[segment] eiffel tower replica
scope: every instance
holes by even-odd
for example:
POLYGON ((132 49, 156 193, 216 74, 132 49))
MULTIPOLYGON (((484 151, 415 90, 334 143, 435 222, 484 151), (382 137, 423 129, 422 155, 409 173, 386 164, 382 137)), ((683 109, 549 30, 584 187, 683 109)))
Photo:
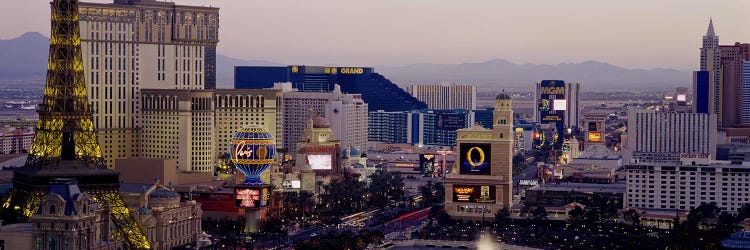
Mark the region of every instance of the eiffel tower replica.
POLYGON ((5 218, 10 214, 15 215, 15 220, 23 221, 38 211, 41 198, 48 188, 52 180, 58 178, 76 178, 81 191, 89 193, 95 201, 108 208, 112 227, 110 238, 123 241, 128 249, 150 249, 150 244, 129 212, 119 193, 119 172, 106 168, 93 125, 93 114, 89 105, 84 78, 78 16, 78 0, 54 0, 52 4, 50 45, 47 75, 43 101, 38 108, 39 120, 27 160, 24 166, 14 170, 13 187, 9 198, 3 205, 5 218))

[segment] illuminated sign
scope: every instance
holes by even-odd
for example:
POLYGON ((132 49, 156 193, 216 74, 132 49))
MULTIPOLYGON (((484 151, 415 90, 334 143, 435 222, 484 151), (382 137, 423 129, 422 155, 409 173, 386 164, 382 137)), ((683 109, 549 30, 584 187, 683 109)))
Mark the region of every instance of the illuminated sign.
POLYGON ((332 156, 330 155, 306 155, 309 166, 314 170, 331 170, 332 168, 332 156))
POLYGON ((539 111, 549 111, 550 109, 550 100, 546 99, 542 99, 540 100, 539 101, 539 111))
POLYGON ((709 158, 709 154, 690 154, 684 153, 680 155, 680 158, 700 159, 705 159, 709 158))
POLYGON ((257 145, 249 144, 245 141, 240 141, 233 147, 232 158, 233 162, 238 163, 243 161, 241 160, 267 159, 268 155, 268 150, 265 146, 261 145, 257 145), (253 149, 254 146, 257 147, 257 151, 255 153, 253 149))
POLYGON ((556 111, 563 111, 567 109, 567 101, 564 99, 555 99, 557 100, 553 100, 553 109, 556 111))
POLYGON ((409 163, 396 163, 392 166, 397 167, 412 168, 413 166, 413 164, 409 163))
POLYGON ((562 117, 561 117, 557 115, 548 115, 544 116, 542 120, 545 121, 562 121, 562 117))
POLYGON ((496 195, 496 187, 488 185, 453 185, 453 202, 461 202, 484 203, 494 203, 496 195))
POLYGON ((521 179, 523 180, 519 180, 519 185, 524 186, 534 186, 539 185, 538 182, 538 180, 528 179, 521 179))
POLYGON ((565 93, 565 87, 541 87, 540 90, 541 94, 546 95, 564 95, 565 93))
POLYGON ((270 189, 267 187, 255 187, 239 186, 234 188, 235 200, 235 206, 243 208, 259 208, 267 205, 270 198, 270 189))
POLYGON ((301 181, 297 180, 290 180, 292 181, 287 180, 282 183, 283 188, 286 189, 297 189, 301 188, 301 181))
POLYGON ((333 147, 306 147, 308 148, 304 148, 304 153, 308 154, 315 153, 329 153, 327 154, 333 153, 333 147))
POLYGON ((523 128, 519 128, 521 127, 515 129, 515 137, 518 139, 522 138, 524 133, 524 132, 523 128))
POLYGON ((491 165, 491 144, 482 144, 462 143, 460 147, 460 174, 477 175, 490 175, 491 165))
POLYGON ((435 170, 435 155, 433 154, 420 154, 420 170, 423 174, 427 175, 431 175, 435 170))
POLYGON ((687 99, 686 94, 678 94, 676 99, 677 99, 678 102, 686 102, 687 99))
POLYGON ((362 68, 340 68, 341 75, 342 74, 362 74, 364 73, 364 69, 362 68))
POLYGON ((602 137, 601 132, 588 132, 587 138, 589 142, 600 142, 602 141, 602 137))

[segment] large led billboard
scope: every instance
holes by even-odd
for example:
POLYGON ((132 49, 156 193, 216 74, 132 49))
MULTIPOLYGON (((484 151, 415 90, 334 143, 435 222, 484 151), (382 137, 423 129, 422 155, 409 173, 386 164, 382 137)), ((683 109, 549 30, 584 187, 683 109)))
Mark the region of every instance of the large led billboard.
POLYGON ((564 113, 567 108, 567 101, 565 98, 566 87, 565 86, 565 82, 560 80, 544 80, 540 82, 539 91, 539 96, 537 96, 539 105, 540 119, 542 123, 559 123, 558 129, 562 129, 562 125, 564 113))
POLYGON ((420 172, 426 175, 431 175, 435 170, 435 158, 436 158, 434 154, 420 154, 420 172))
POLYGON ((466 115, 457 113, 438 113, 436 121, 436 128, 441 129, 453 131, 467 127, 466 126, 466 115))
POLYGON ((496 187, 489 185, 453 185, 453 202, 460 202, 483 203, 494 203, 496 195, 496 187))
POLYGON ((602 142, 602 133, 600 132, 587 132, 587 141, 592 142, 602 142))
POLYGON ((234 188, 235 202, 235 206, 243 208, 259 208, 263 207, 267 205, 270 198, 270 190, 268 186, 251 187, 249 186, 238 186, 234 188))
POLYGON ((486 143, 462 143, 460 146, 459 156, 460 160, 460 174, 475 175, 490 175, 491 167, 491 145, 486 143))
POLYGON ((331 170, 332 168, 332 156, 330 155, 321 155, 309 154, 307 155, 306 155, 309 166, 314 170, 331 170))

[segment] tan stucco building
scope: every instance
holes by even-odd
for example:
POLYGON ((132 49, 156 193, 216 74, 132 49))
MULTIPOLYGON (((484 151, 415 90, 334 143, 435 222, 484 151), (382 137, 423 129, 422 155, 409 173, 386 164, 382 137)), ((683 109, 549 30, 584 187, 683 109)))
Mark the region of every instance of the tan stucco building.
POLYGON ((457 150, 458 154, 456 163, 444 181, 446 190, 445 205, 446 212, 454 219, 479 220, 486 218, 493 218, 495 213, 502 208, 510 208, 512 204, 512 156, 513 134, 513 114, 511 97, 503 92, 497 96, 493 116, 494 128, 490 130, 477 125, 473 127, 457 131, 457 150))

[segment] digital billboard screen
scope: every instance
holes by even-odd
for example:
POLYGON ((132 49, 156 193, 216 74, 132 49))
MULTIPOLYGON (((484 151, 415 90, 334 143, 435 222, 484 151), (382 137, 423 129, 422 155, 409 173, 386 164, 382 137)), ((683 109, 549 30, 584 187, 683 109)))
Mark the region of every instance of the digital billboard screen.
POLYGON ((235 206, 242 208, 260 208, 267 205, 270 198, 270 189, 267 187, 256 187, 238 186, 234 188, 235 200, 235 206))
MULTIPOLYGON (((539 102, 538 108, 542 123, 555 123, 562 124, 564 113, 567 108, 567 101, 565 98, 565 94, 566 90, 564 81, 558 80, 543 80, 540 84, 539 89, 538 104, 539 102)), ((562 129, 560 124, 557 129, 562 129)))
POLYGON ((589 142, 602 142, 602 136, 601 132, 588 132, 587 138, 589 142))
POLYGON ((488 185, 453 185, 453 202, 459 202, 482 203, 494 203, 496 195, 496 187, 488 185))
POLYGON ((432 174, 435 170, 435 158, 436 158, 434 154, 420 154, 420 172, 427 175, 432 174))
POLYGON ((559 100, 560 99, 557 99, 553 100, 553 107, 555 111, 565 111, 567 108, 567 102, 565 99, 559 100))
POLYGON ((462 114, 452 113, 441 113, 437 115, 436 124, 437 129, 441 129, 453 131, 467 127, 466 126, 466 115, 462 114))
POLYGON ((310 167, 314 170, 331 170, 332 168, 332 156, 330 155, 307 155, 307 160, 310 167))
POLYGON ((491 145, 484 143, 462 143, 460 146, 460 174, 475 175, 490 175, 491 167, 491 145))
POLYGON ((677 99, 678 102, 685 102, 687 101, 687 97, 686 94, 678 94, 676 99, 677 99))

